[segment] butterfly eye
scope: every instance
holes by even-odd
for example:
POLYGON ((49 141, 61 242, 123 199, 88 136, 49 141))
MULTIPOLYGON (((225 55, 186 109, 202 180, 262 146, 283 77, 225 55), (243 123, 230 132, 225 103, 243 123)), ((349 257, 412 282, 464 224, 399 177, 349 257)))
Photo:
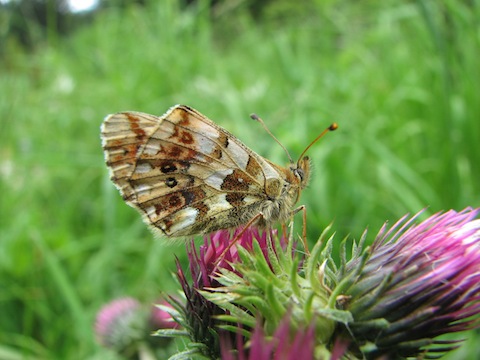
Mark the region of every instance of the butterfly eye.
POLYGON ((295 170, 296 175, 299 177, 302 182, 304 179, 305 174, 303 169, 299 168, 295 170))

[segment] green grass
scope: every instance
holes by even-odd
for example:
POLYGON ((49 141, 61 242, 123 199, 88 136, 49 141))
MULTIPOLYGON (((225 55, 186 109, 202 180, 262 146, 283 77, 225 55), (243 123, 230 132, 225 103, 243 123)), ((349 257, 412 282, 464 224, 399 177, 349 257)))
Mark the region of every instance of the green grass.
MULTIPOLYGON (((331 1, 309 7, 307 18, 299 9, 301 19, 287 16, 281 6, 269 8, 262 19, 253 20, 242 7, 227 9, 210 19, 207 8, 180 10, 174 0, 144 9, 133 5, 123 10, 113 8, 102 11, 92 22, 68 38, 39 45, 33 53, 23 53, 12 42, 0 69, 0 291, 0 357, 9 359, 36 358, 100 359, 108 356, 95 342, 91 331, 96 311, 105 302, 117 296, 132 295, 147 302, 155 300, 161 291, 175 291, 173 253, 185 260, 183 244, 167 246, 154 239, 134 210, 126 206, 109 180, 99 140, 99 127, 104 115, 123 110, 137 110, 160 115, 175 103, 187 103, 229 130, 257 152, 283 165, 288 159, 277 144, 248 115, 257 112, 295 158, 313 138, 334 120, 340 129, 324 138, 309 151, 315 165, 313 180, 300 201, 307 205, 309 237, 313 242, 332 220, 339 240, 348 234, 358 238, 367 225, 373 235, 383 222, 428 207, 427 213, 480 205, 480 111, 478 5, 451 0, 410 2, 397 0, 379 2, 331 1)), ((468 334, 469 343, 457 353, 469 359, 478 356, 473 335, 468 334)))

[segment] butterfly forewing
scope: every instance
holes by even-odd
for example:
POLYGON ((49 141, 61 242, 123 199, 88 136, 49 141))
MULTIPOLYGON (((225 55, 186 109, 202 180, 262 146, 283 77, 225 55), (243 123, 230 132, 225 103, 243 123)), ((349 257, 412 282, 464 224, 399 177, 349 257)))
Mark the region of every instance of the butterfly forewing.
MULTIPOLYGON (((286 184, 288 171, 271 163, 255 153, 232 135, 195 110, 178 104, 161 117, 135 112, 123 112, 108 116, 102 127, 103 145, 107 164, 110 168, 112 181, 116 184, 125 200, 144 215, 144 219, 168 237, 180 237, 242 225, 269 206, 273 199, 281 194, 282 186, 286 184)), ((278 202, 277 207, 285 206, 278 202)))

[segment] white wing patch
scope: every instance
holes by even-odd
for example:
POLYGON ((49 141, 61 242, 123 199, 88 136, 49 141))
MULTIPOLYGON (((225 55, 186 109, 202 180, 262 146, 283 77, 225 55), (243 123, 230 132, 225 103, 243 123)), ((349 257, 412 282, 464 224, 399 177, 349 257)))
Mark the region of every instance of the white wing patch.
POLYGON ((218 190, 220 190, 225 178, 229 175, 233 173, 233 169, 227 169, 223 170, 219 170, 215 172, 209 176, 205 179, 204 180, 205 184, 206 184, 218 190))
POLYGON ((240 169, 245 170, 247 166, 249 158, 249 154, 240 146, 235 142, 231 140, 228 144, 227 150, 226 150, 228 154, 233 160, 240 169))
POLYGON ((209 208, 209 212, 216 213, 229 210, 233 207, 232 206, 226 199, 226 194, 224 193, 219 194, 219 195, 212 198, 206 200, 205 202, 209 208))
POLYGON ((171 217, 172 225, 167 230, 167 226, 163 223, 160 223, 160 228, 165 231, 167 231, 172 234, 182 230, 190 226, 195 223, 199 212, 200 211, 194 208, 188 207, 177 212, 171 217))

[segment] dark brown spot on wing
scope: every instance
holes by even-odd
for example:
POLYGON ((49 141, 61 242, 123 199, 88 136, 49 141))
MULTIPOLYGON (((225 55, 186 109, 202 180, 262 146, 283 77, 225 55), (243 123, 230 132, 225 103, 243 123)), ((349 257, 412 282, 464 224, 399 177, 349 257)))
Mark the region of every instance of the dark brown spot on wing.
POLYGON ((221 159, 223 156, 223 150, 227 148, 228 146, 228 138, 226 134, 224 133, 219 133, 218 144, 220 145, 216 145, 212 152, 211 152, 210 156, 216 159, 221 159))
POLYGON ((165 195, 142 203, 142 207, 146 209, 151 206, 154 206, 156 215, 160 218, 173 214, 181 209, 193 204, 202 203, 206 196, 206 192, 199 187, 193 187, 177 191, 165 195))
POLYGON ((167 198, 168 200, 168 205, 172 207, 178 207, 182 202, 179 196, 173 194, 167 198))
MULTIPOLYGON (((116 162, 132 160, 128 163, 133 163, 137 156, 138 150, 140 144, 122 144, 121 140, 118 140, 119 145, 114 145, 108 146, 109 156, 106 162, 107 165, 110 166, 116 162)), ((114 143, 118 141, 112 141, 112 144, 116 144, 114 143)))
POLYGON ((187 186, 193 186, 195 183, 195 177, 191 175, 187 175, 188 181, 187 186))
POLYGON ((187 208, 192 208, 198 210, 198 215, 201 217, 197 217, 200 221, 192 226, 189 231, 184 234, 185 235, 201 233, 205 223, 201 223, 201 219, 205 220, 210 208, 203 201, 208 195, 199 187, 195 187, 187 190, 177 191, 174 196, 182 201, 179 202, 183 205, 181 206, 177 206, 164 209, 157 213, 159 219, 153 224, 162 230, 165 234, 170 235, 172 226, 175 224, 175 219, 177 219, 177 212, 187 208))
POLYGON ((174 172, 178 169, 177 168, 174 163, 175 162, 167 161, 163 161, 159 166, 162 173, 169 173, 174 172))
POLYGON ((258 181, 263 180, 264 177, 262 173, 262 168, 258 162, 253 156, 249 156, 249 157, 246 168, 246 172, 249 174, 258 181))
POLYGON ((218 140, 221 145, 225 148, 227 148, 229 144, 229 140, 228 136, 224 133, 220 133, 219 139, 218 140))
POLYGON ((238 192, 244 192, 248 191, 249 185, 251 183, 250 179, 245 176, 243 172, 236 169, 230 175, 226 176, 221 186, 221 190, 226 190, 238 192))
POLYGON ((193 137, 189 132, 183 131, 182 131, 179 138, 179 141, 185 144, 192 144, 194 141, 193 137))
POLYGON ((189 130, 183 129, 177 126, 174 129, 174 133, 167 139, 172 142, 176 142, 186 144, 192 144, 194 143, 194 139, 192 134, 191 134, 189 130))
POLYGON ((146 135, 145 131, 141 128, 140 123, 140 119, 135 115, 131 113, 126 113, 126 115, 130 124, 131 131, 135 133, 137 138, 140 139, 144 139, 142 138, 146 135))
POLYGON ((192 188, 185 190, 182 191, 182 194, 184 197, 186 205, 190 205, 194 203, 197 203, 205 199, 206 195, 205 191, 203 190, 199 187, 194 187, 196 188, 192 188))
POLYGON ((149 159, 145 161, 153 168, 160 169, 161 173, 167 174, 177 172, 185 173, 190 166, 190 162, 178 160, 178 161, 173 160, 157 159, 149 159))
POLYGON ((188 127, 190 124, 190 117, 188 112, 183 109, 181 109, 180 113, 181 119, 178 123, 178 125, 188 127))
POLYGON ((221 159, 223 155, 222 148, 219 146, 215 146, 214 150, 208 155, 211 157, 217 159, 221 159))
POLYGON ((209 210, 209 207, 203 202, 199 202, 193 205, 193 207, 199 211, 200 218, 205 217, 207 214, 209 210))
POLYGON ((177 184, 178 183, 177 181, 174 177, 170 177, 165 180, 165 184, 170 188, 174 188, 177 184))
POLYGON ((178 158, 182 154, 182 150, 180 147, 173 145, 166 149, 164 148, 162 148, 162 152, 174 158, 178 158))
POLYGON ((231 192, 233 193, 228 193, 226 196, 226 201, 230 204, 235 208, 243 205, 243 200, 245 199, 246 195, 245 193, 231 192))
POLYGON ((227 191, 226 200, 235 208, 244 206, 243 202, 249 190, 250 185, 252 185, 252 181, 250 177, 245 176, 245 173, 237 169, 233 171, 230 175, 226 176, 222 184, 221 189, 227 191))
POLYGON ((184 206, 184 202, 183 198, 179 192, 173 192, 175 193, 168 194, 158 199, 155 199, 149 202, 145 202, 142 206, 147 209, 150 206, 154 206, 155 212, 160 219, 167 215, 177 211, 184 206))
POLYGON ((166 144, 162 144, 161 148, 157 155, 159 158, 174 159, 178 159, 191 161, 198 156, 198 152, 192 149, 191 149, 173 144, 169 144, 165 143, 166 144))
POLYGON ((195 201, 196 195, 194 191, 189 190, 185 190, 181 192, 183 197, 185 201, 185 205, 189 205, 195 201))

